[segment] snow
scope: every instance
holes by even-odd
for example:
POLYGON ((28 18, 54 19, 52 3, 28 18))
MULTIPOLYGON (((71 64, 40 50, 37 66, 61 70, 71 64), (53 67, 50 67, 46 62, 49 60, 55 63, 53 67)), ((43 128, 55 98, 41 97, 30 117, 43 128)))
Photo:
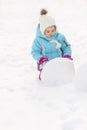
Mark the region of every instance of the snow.
POLYGON ((53 0, 49 1, 45 0, 44 1, 40 0, 31 1, 25 0, 1 0, 0 3, 0 129, 3 130, 20 130, 18 129, 25 130, 56 130, 87 130, 87 83, 86 79, 87 75, 87 58, 86 60, 87 54, 87 14, 86 16, 87 8, 87 1, 85 0, 53 0), (72 45, 73 57, 76 70, 76 76, 72 82, 68 84, 60 86, 46 86, 41 83, 38 79, 38 73, 36 69, 36 63, 32 57, 30 53, 33 40, 35 36, 36 26, 38 21, 39 15, 39 10, 45 6, 49 11, 49 15, 50 13, 56 20, 58 26, 58 30, 65 35, 72 45))
POLYGON ((75 79, 77 79, 74 81, 76 85, 80 90, 81 88, 81 91, 87 91, 87 69, 86 65, 87 67, 87 62, 86 62, 80 66, 77 71, 75 79))

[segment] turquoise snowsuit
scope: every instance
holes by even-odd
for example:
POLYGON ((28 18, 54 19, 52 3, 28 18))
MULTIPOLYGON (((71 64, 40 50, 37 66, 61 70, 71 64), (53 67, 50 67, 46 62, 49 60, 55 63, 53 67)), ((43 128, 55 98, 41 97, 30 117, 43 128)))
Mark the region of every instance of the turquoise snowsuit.
POLYGON ((67 41, 64 35, 58 32, 55 33, 55 35, 49 38, 42 34, 39 27, 39 23, 37 29, 36 33, 36 37, 33 42, 31 53, 33 57, 36 61, 36 62, 40 62, 39 61, 41 57, 45 57, 49 59, 49 60, 53 59, 57 57, 62 57, 66 55, 72 56, 71 55, 71 46, 67 41))

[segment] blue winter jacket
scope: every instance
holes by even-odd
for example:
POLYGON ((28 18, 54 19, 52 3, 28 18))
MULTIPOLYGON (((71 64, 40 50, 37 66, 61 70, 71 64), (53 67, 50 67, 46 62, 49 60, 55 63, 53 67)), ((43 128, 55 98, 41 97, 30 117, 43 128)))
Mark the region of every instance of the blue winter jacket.
POLYGON ((71 55, 71 47, 69 43, 67 41, 64 35, 59 33, 60 32, 56 32, 55 35, 49 38, 43 35, 40 30, 39 25, 38 25, 36 33, 36 37, 34 41, 33 42, 31 53, 34 59, 38 62, 39 62, 40 58, 45 57, 49 59, 49 60, 53 59, 57 57, 62 57, 66 55, 72 56, 71 55))

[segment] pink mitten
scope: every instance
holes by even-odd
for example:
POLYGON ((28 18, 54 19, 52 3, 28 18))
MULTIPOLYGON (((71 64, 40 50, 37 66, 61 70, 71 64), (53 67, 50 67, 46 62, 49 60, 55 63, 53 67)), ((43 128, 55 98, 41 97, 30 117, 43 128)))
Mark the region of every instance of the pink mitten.
POLYGON ((46 58, 42 57, 39 61, 38 66, 37 66, 39 71, 42 70, 44 65, 49 61, 48 58, 46 58))
POLYGON ((70 60, 74 60, 73 59, 71 56, 67 55, 65 55, 64 58, 66 58, 70 60))
POLYGON ((43 63, 48 61, 48 58, 46 58, 42 57, 39 62, 38 65, 44 64, 43 63))
POLYGON ((46 63, 48 60, 49 62, 48 58, 46 58, 42 57, 39 61, 38 66, 38 70, 40 71, 39 76, 39 80, 41 80, 41 75, 43 67, 46 63))

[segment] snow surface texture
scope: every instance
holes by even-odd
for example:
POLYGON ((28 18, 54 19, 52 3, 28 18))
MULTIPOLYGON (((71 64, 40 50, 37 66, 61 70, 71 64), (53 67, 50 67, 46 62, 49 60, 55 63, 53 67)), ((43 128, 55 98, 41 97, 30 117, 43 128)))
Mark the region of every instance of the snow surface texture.
POLYGON ((46 0, 36 0, 32 1, 26 0, 1 0, 0 3, 0 130, 59 130, 87 130, 87 91, 85 91, 87 87, 87 83, 85 79, 87 75, 86 71, 82 72, 84 66, 84 71, 87 67, 87 0, 50 0, 52 1, 46 0), (38 80, 38 72, 36 67, 36 63, 32 57, 30 53, 33 40, 35 36, 36 26, 38 22, 39 14, 40 9, 44 7, 47 8, 52 16, 55 17, 58 28, 59 31, 64 34, 72 46, 73 55, 72 56, 74 60, 75 68, 77 73, 80 72, 79 79, 75 78, 75 82, 67 84, 67 85, 47 87, 38 80), (79 87, 80 83, 83 84, 79 87))
POLYGON ((75 74, 75 68, 73 62, 68 59, 64 58, 55 58, 55 59, 48 62, 46 64, 43 69, 41 77, 43 84, 53 86, 53 85, 57 85, 57 86, 66 84, 72 82, 74 78, 75 74))
POLYGON ((78 88, 81 89, 82 92, 82 90, 87 91, 87 62, 86 62, 80 66, 77 71, 77 73, 75 79, 75 83, 78 88))

